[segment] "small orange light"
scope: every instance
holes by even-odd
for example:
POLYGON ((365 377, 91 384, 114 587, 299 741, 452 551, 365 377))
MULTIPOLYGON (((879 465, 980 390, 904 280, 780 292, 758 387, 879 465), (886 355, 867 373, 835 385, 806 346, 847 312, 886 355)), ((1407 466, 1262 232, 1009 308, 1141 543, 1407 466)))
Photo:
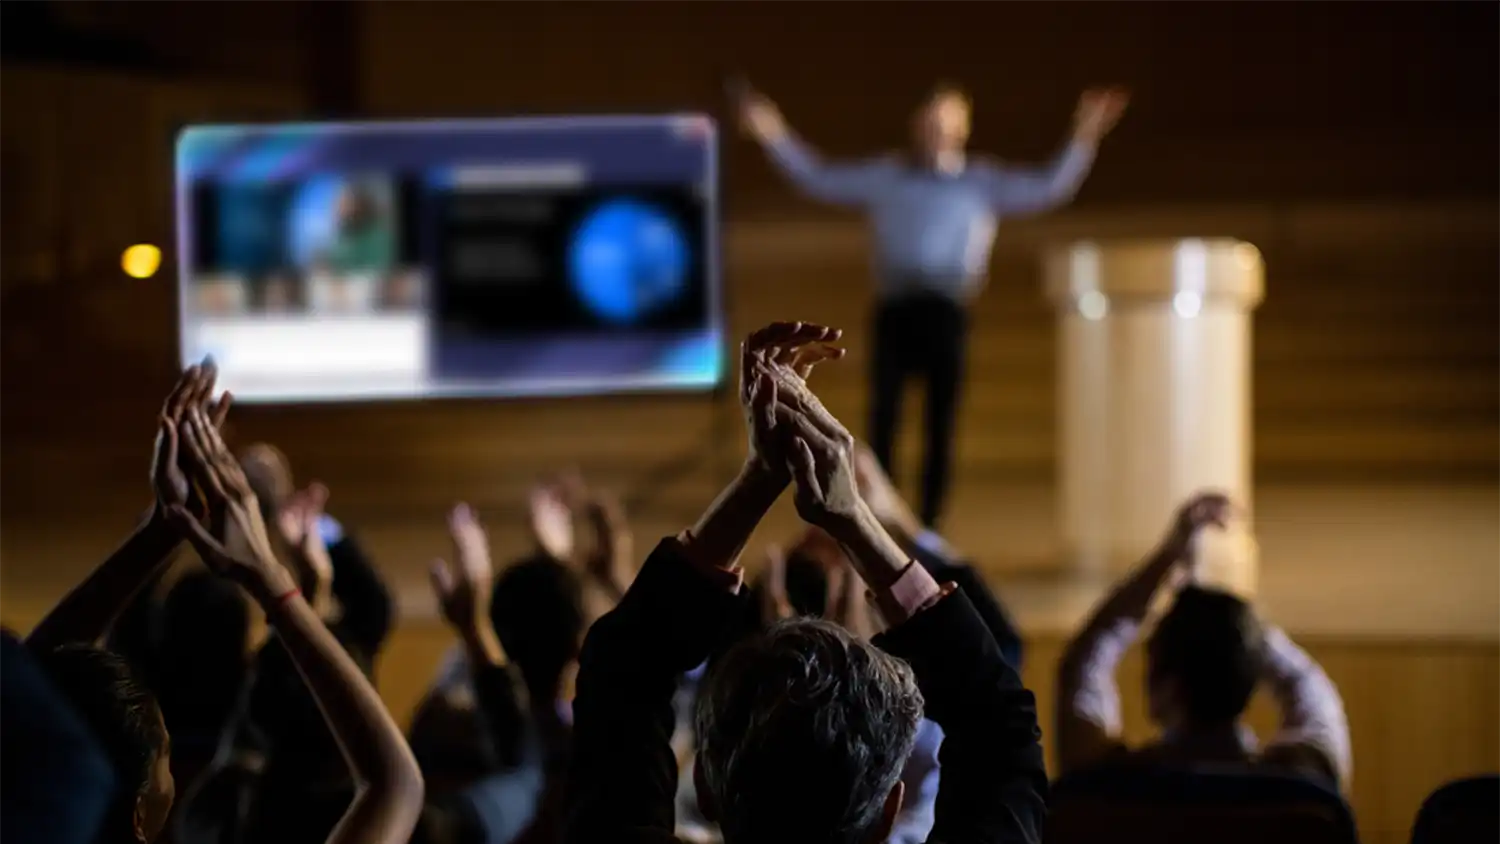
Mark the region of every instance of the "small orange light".
POLYGON ((126 249, 122 255, 121 264, 123 271, 132 278, 141 279, 149 278, 155 274, 160 267, 161 259, 161 252, 158 247, 148 244, 136 244, 126 249))

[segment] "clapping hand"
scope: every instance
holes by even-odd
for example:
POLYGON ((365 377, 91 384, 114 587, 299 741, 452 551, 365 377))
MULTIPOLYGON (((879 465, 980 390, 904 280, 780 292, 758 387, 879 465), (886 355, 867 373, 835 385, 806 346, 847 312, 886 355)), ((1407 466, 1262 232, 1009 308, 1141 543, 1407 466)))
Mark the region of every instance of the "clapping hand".
POLYGON ((315 543, 322 544, 318 524, 325 511, 330 492, 324 484, 314 482, 305 489, 296 492, 289 496, 278 514, 278 525, 284 539, 295 549, 315 543))
POLYGON ((839 421, 828 412, 806 385, 814 365, 824 360, 842 358, 844 349, 829 345, 840 338, 843 332, 819 324, 777 322, 751 335, 741 350, 741 393, 750 432, 750 461, 765 471, 797 480, 796 503, 799 514, 808 523, 837 535, 837 528, 846 526, 863 506, 857 490, 852 462, 854 439, 839 421))
POLYGON ((576 549, 573 511, 569 504, 565 488, 557 482, 549 480, 536 484, 529 494, 528 507, 529 527, 539 550, 556 561, 567 564, 573 561, 576 549))
POLYGON ((790 481, 791 474, 786 451, 774 441, 773 432, 778 424, 778 391, 785 392, 789 401, 810 395, 805 383, 818 363, 843 357, 845 349, 832 345, 843 335, 840 330, 817 324, 798 322, 777 322, 755 331, 741 347, 740 395, 749 433, 748 464, 783 483, 790 481))
MULTIPOLYGON (((796 484, 795 503, 799 515, 808 523, 822 529, 847 550, 860 578, 873 589, 882 589, 897 579, 911 560, 883 528, 860 496, 855 467, 855 440, 809 389, 797 355, 756 355, 750 365, 757 387, 751 409, 752 449, 764 455, 763 460, 783 462, 796 484)), ((832 338, 839 333, 824 328, 832 338)))
POLYGON ((770 451, 784 461, 796 483, 795 503, 799 514, 807 523, 823 529, 836 537, 851 526, 867 509, 859 493, 854 464, 855 439, 807 387, 803 376, 792 364, 778 358, 757 362, 758 375, 776 401, 770 414, 757 414, 757 436, 771 442, 770 451))
POLYGON ((205 409, 209 424, 216 430, 221 428, 232 402, 232 395, 226 391, 216 402, 211 401, 217 375, 216 365, 207 357, 201 364, 188 367, 182 374, 165 400, 158 421, 158 434, 155 442, 151 480, 155 496, 154 518, 163 519, 173 507, 186 508, 199 518, 206 515, 205 502, 193 494, 191 482, 181 457, 178 443, 179 429, 189 408, 205 409))
POLYGON ((275 591, 289 591, 296 586, 275 556, 259 504, 238 462, 230 452, 213 421, 202 406, 187 408, 173 435, 165 438, 170 462, 178 459, 180 446, 193 487, 202 495, 205 506, 202 515, 190 511, 186 505, 172 505, 168 511, 169 521, 180 530, 210 568, 249 587, 267 587, 275 591), (228 539, 232 532, 244 545, 231 552, 228 539))
POLYGON ((777 393, 783 383, 789 391, 805 390, 804 381, 818 362, 842 356, 843 350, 831 345, 841 334, 825 326, 798 322, 775 323, 751 334, 740 348, 740 395, 748 436, 747 459, 741 471, 692 526, 686 536, 683 552, 702 566, 721 568, 738 576, 736 561, 753 531, 792 478, 785 453, 775 440, 780 414, 777 393))
POLYGON ((315 482, 306 489, 298 491, 288 498, 277 515, 277 527, 290 550, 298 578, 304 585, 309 602, 322 618, 327 618, 332 611, 332 585, 334 574, 332 561, 319 529, 319 523, 324 514, 329 494, 327 487, 315 482))
POLYGON ((1181 559, 1190 558, 1198 538, 1207 527, 1226 528, 1236 509, 1226 495, 1216 492, 1202 492, 1194 496, 1182 505, 1177 514, 1167 541, 1172 551, 1181 559))
POLYGON ((453 560, 451 564, 441 559, 434 560, 430 567, 431 582, 443 616, 454 629, 462 633, 473 631, 480 625, 489 625, 489 607, 494 576, 487 535, 473 510, 466 504, 460 503, 453 508, 448 517, 448 527, 453 548, 453 560))
POLYGON ((574 555, 583 572, 601 585, 616 599, 624 594, 633 578, 633 536, 622 505, 616 497, 589 485, 576 467, 562 472, 555 483, 562 501, 572 515, 583 513, 593 536, 585 549, 575 548, 574 555))
POLYGON ((1079 99, 1074 118, 1074 138, 1089 143, 1097 143, 1113 129, 1127 108, 1130 98, 1129 90, 1117 88, 1093 89, 1084 92, 1079 99))
POLYGON ((491 604, 494 576, 487 535, 473 510, 466 504, 460 503, 453 508, 448 517, 448 526, 453 548, 453 563, 438 559, 430 565, 431 582, 443 617, 463 642, 471 667, 504 664, 505 656, 491 618, 491 604))

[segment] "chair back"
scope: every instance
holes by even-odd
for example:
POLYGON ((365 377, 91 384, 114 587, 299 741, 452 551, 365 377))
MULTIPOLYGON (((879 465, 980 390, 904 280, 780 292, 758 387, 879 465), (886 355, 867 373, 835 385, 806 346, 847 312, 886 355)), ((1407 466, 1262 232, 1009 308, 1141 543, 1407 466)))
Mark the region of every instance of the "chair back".
POLYGON ((1469 844, 1470 842, 1492 844, 1500 839, 1500 775, 1489 775, 1458 780, 1442 786, 1426 799, 1418 814, 1411 838, 1412 844, 1469 844))
POLYGON ((1305 777, 1240 768, 1164 768, 1129 765, 1085 771, 1063 777, 1053 785, 1045 838, 1047 844, 1086 844, 1114 840, 1149 841, 1158 844, 1359 844, 1351 809, 1335 789, 1305 777))

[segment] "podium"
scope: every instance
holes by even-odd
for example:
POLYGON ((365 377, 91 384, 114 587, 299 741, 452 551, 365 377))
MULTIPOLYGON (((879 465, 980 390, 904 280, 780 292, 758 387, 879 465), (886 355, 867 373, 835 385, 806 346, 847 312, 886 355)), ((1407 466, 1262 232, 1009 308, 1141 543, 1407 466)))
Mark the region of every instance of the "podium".
POLYGON ((1160 541, 1180 504, 1197 490, 1212 489, 1228 493, 1246 514, 1230 531, 1205 536, 1201 551, 1205 583, 1252 597, 1255 591, 1258 559, 1251 525, 1251 327, 1253 311, 1264 295, 1264 268, 1255 246, 1228 238, 1075 242, 1049 249, 1044 256, 1045 291, 1058 310, 1058 412, 1057 485, 1060 546, 1066 563, 1087 582, 1113 581, 1135 566, 1160 541))

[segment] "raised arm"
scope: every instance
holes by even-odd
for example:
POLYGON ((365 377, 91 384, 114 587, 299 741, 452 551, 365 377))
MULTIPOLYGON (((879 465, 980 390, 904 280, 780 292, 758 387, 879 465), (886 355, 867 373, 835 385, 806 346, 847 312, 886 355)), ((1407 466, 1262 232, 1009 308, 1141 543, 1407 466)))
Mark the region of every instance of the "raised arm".
POLYGON ((1319 664, 1278 627, 1265 625, 1263 679, 1281 711, 1281 729, 1265 751, 1264 758, 1269 762, 1330 779, 1338 787, 1347 789, 1352 768, 1351 741, 1346 713, 1338 689, 1319 664))
POLYGON ((1119 119, 1128 102, 1128 95, 1119 90, 1085 91, 1078 104, 1072 135, 1064 150, 1047 166, 1042 168, 1023 168, 992 164, 979 170, 978 175, 991 204, 998 213, 1010 215, 1036 213, 1052 209, 1071 201, 1091 170, 1099 143, 1119 119))
POLYGON ((284 542, 283 551, 296 576, 305 598, 322 619, 329 620, 334 617, 334 590, 335 570, 321 522, 332 519, 325 512, 329 491, 323 484, 314 483, 306 489, 298 491, 287 498, 275 515, 275 526, 284 542))
POLYGON ((964 591, 996 640, 1007 662, 1020 671, 1023 665, 1024 650, 1023 641, 1011 617, 998 597, 974 568, 937 532, 923 525, 897 491, 870 449, 862 443, 857 443, 855 454, 855 471, 860 494, 872 513, 891 536, 939 582, 953 582, 964 591))
POLYGON ((878 160, 842 163, 823 162, 816 152, 800 140, 787 125, 773 102, 756 92, 747 90, 740 95, 739 108, 743 125, 748 133, 764 147, 779 170, 802 192, 814 199, 832 204, 857 205, 869 202, 889 180, 892 170, 889 162, 878 160))
POLYGON ((494 577, 487 536, 471 508, 465 504, 457 504, 448 517, 448 527, 453 545, 453 564, 435 559, 430 567, 433 588, 443 617, 462 644, 483 725, 489 734, 494 755, 499 763, 508 768, 520 764, 525 721, 524 709, 517 693, 517 678, 513 676, 491 620, 490 605, 494 577))
MULTIPOLYGON (((165 521, 166 508, 189 505, 189 483, 178 462, 174 428, 188 409, 202 407, 210 401, 216 378, 216 368, 210 359, 185 370, 167 397, 160 414, 151 477, 156 503, 146 517, 126 541, 46 615, 25 640, 33 651, 46 652, 67 643, 95 643, 103 637, 144 586, 168 562, 179 543, 179 535, 165 521)), ((227 392, 209 411, 211 424, 220 425, 232 401, 227 392)))
POLYGON ((406 844, 422 810, 423 785, 418 766, 400 731, 363 673, 301 594, 291 574, 276 560, 257 500, 239 466, 206 416, 200 410, 190 410, 178 432, 191 461, 195 481, 210 506, 208 519, 200 520, 182 508, 174 509, 172 519, 210 566, 243 584, 264 609, 322 713, 351 770, 356 787, 355 799, 329 838, 330 844, 406 844), (243 542, 245 551, 230 552, 225 541, 231 531, 243 542))
POLYGON ((634 576, 634 548, 633 535, 622 504, 613 496, 590 487, 577 470, 569 470, 560 477, 558 484, 568 509, 582 516, 591 540, 583 547, 575 549, 575 555, 585 574, 601 586, 611 601, 619 601, 634 576))
POLYGON ((1060 776, 1096 764, 1122 749, 1120 698, 1114 675, 1120 660, 1136 639, 1157 594, 1185 560, 1198 533, 1209 524, 1223 525, 1229 506, 1227 499, 1215 493, 1192 498, 1179 512, 1169 532, 1157 550, 1106 598, 1066 648, 1058 668, 1055 736, 1060 776))
MULTIPOLYGON (((736 562, 746 541, 790 480, 785 469, 763 459, 753 424, 745 467, 688 531, 657 546, 618 605, 592 626, 582 649, 574 703, 573 755, 568 776, 568 842, 673 841, 678 765, 670 743, 676 722, 673 700, 680 676, 704 662, 726 636, 737 630, 747 597, 740 594, 743 574, 736 562)), ((776 324, 753 334, 742 350, 741 400, 748 417, 769 415, 773 402, 772 387, 754 374, 754 359, 765 356, 808 354, 807 361, 833 356, 820 344, 838 339, 838 333, 818 325, 776 324)))
POLYGON ((861 578, 869 585, 890 629, 874 639, 876 645, 911 664, 924 698, 927 716, 947 734, 938 755, 941 771, 930 842, 1040 842, 1048 786, 1034 696, 1024 688, 1014 667, 1008 664, 967 597, 952 584, 941 585, 890 536, 858 495, 853 468, 853 439, 812 395, 804 392, 787 400, 795 408, 790 425, 798 513, 806 520, 828 531, 846 548, 861 578))

